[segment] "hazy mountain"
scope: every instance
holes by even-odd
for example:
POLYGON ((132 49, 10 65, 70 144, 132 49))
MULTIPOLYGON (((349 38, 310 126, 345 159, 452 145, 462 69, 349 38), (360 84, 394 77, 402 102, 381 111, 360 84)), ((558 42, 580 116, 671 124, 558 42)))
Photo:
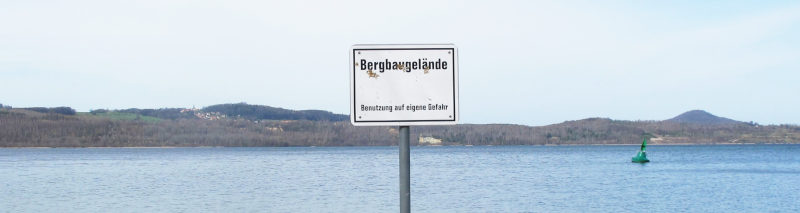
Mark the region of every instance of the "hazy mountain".
POLYGON ((733 124, 742 123, 742 122, 734 120, 727 118, 716 116, 708 112, 701 110, 693 110, 681 114, 673 118, 664 121, 681 123, 704 124, 733 124))

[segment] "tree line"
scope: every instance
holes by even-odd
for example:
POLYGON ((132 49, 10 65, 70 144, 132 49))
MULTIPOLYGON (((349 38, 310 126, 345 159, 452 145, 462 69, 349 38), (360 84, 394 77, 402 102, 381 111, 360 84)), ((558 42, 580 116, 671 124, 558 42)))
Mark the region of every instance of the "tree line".
POLYGON ((203 111, 208 112, 218 112, 229 117, 237 117, 252 120, 300 120, 323 121, 342 121, 349 120, 348 115, 335 114, 331 112, 320 110, 292 110, 274 107, 259 105, 252 105, 244 103, 237 103, 235 104, 222 104, 214 105, 203 108, 203 111))

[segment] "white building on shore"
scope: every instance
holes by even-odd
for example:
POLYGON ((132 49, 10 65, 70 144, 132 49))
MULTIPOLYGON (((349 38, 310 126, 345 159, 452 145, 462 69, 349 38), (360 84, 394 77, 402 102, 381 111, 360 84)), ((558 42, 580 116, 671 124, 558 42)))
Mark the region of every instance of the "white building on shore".
POLYGON ((422 145, 441 145, 442 143, 442 139, 435 138, 431 136, 424 136, 420 135, 419 138, 419 144, 422 145))

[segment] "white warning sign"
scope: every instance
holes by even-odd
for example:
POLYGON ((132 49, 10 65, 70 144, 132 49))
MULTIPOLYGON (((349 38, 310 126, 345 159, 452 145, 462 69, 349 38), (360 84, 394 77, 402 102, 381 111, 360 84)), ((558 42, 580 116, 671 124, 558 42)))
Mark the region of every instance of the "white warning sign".
POLYGON ((458 77, 457 48, 453 45, 355 45, 350 48, 351 106, 351 122, 355 125, 407 126, 412 125, 445 125, 456 124, 458 120, 458 77))

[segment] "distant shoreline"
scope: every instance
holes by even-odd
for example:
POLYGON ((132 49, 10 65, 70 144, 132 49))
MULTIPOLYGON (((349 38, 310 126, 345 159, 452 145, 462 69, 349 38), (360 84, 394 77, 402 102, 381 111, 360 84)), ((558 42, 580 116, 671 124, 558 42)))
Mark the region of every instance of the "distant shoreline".
MULTIPOLYGON (((129 147, 0 147, 0 149, 55 149, 60 148, 106 149, 114 148, 137 149, 157 149, 180 148, 280 148, 303 147, 309 147, 307 148, 317 147, 394 147, 398 146, 145 146, 139 147, 131 146, 129 147)), ((521 146, 640 146, 640 144, 562 144, 558 145, 552 144, 547 144, 545 145, 441 145, 431 146, 427 145, 421 146, 411 146, 414 147, 479 147, 504 146, 508 146, 512 147, 521 146)), ((706 146, 710 145, 712 146, 717 145, 721 146, 738 145, 800 145, 797 143, 675 143, 673 144, 648 144, 648 146, 706 146)))
MULTIPOLYGON (((97 110, 86 113, 77 113, 69 107, 48 108, 38 107, 0 110, 0 123, 9 125, 0 125, 0 147, 35 147, 150 148, 196 147, 307 147, 390 146, 397 143, 398 129, 391 126, 357 127, 348 122, 348 116, 317 110, 298 111, 259 105, 240 103, 215 105, 199 109, 172 108, 152 109, 97 110)), ((741 122, 715 116, 704 111, 695 110, 680 115, 672 119, 657 121, 629 121, 604 118, 590 118, 543 126, 530 126, 511 124, 465 124, 442 126, 417 126, 411 132, 410 138, 420 138, 418 145, 473 146, 507 145, 559 146, 590 145, 638 145, 645 138, 653 145, 700 145, 800 143, 800 126, 788 125, 761 125, 751 122, 741 122)))

